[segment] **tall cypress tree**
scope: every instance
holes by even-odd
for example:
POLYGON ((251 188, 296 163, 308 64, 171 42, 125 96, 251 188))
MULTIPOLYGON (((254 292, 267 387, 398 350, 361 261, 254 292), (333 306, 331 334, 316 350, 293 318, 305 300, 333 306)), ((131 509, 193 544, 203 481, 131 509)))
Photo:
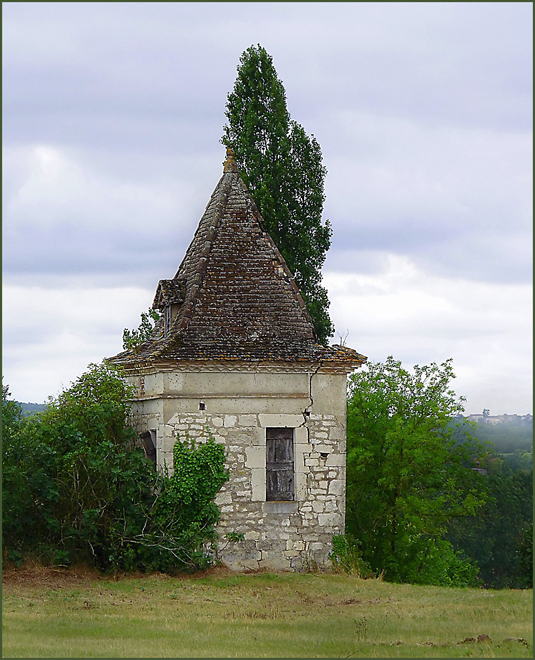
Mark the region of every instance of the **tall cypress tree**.
POLYGON ((329 302, 327 291, 322 285, 321 270, 331 243, 332 229, 328 220, 322 223, 326 169, 322 163, 321 149, 314 136, 309 137, 301 125, 291 119, 287 109, 285 88, 278 77, 271 57, 263 47, 259 45, 249 47, 241 56, 233 91, 228 94, 225 114, 227 121, 221 142, 232 148, 241 174, 264 219, 264 228, 274 240, 294 275, 308 308, 319 341, 325 344, 335 331, 328 313, 329 302))

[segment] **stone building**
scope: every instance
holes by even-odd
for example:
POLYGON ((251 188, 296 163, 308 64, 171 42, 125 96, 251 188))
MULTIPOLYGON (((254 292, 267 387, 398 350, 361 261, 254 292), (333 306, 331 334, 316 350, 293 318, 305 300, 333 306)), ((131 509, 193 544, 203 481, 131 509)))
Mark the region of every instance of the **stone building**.
POLYGON ((311 563, 327 564, 333 535, 344 531, 346 442, 346 376, 367 359, 348 347, 318 345, 312 324, 297 285, 274 241, 262 230, 262 218, 239 174, 232 152, 228 150, 223 172, 175 277, 158 283, 153 306, 162 312, 152 338, 137 350, 120 353, 109 361, 122 365, 138 391, 133 408, 138 431, 157 464, 172 467, 172 449, 177 436, 204 439, 210 434, 226 446, 230 479, 216 498, 221 510, 219 555, 224 564, 238 570, 262 568, 296 570, 311 563), (244 540, 231 543, 224 538, 229 532, 243 534, 244 540))

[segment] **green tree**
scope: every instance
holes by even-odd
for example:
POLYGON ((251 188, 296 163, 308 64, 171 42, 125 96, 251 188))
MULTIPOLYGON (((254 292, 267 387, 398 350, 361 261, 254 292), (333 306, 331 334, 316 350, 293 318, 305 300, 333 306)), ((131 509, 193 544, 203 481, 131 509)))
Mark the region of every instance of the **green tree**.
POLYGON ((458 439, 452 421, 462 410, 463 397, 458 398, 450 387, 450 381, 454 376, 450 359, 440 365, 415 366, 413 373, 404 369, 399 361, 389 357, 385 363, 369 363, 366 368, 350 377, 348 408, 347 513, 346 531, 356 540, 364 561, 376 572, 383 572, 388 580, 438 584, 465 584, 474 582, 477 571, 445 538, 450 523, 455 518, 473 515, 485 503, 485 483, 482 475, 470 469, 473 460, 483 453, 483 448, 468 436, 458 439))
POLYGON ((219 513, 212 500, 227 478, 224 447, 211 440, 196 447, 185 441, 176 441, 174 457, 174 476, 158 472, 137 445, 136 435, 129 422, 132 389, 118 370, 107 364, 93 365, 69 388, 63 391, 56 400, 50 399, 46 411, 27 420, 13 436, 13 441, 3 445, 3 536, 5 556, 13 560, 35 555, 45 561, 70 562, 85 561, 104 569, 174 570, 206 567, 213 559, 207 548, 215 539, 215 527, 219 513))
POLYGON ((329 221, 322 222, 326 169, 322 163, 321 149, 315 137, 309 137, 301 125, 291 119, 287 108, 285 88, 277 75, 271 56, 259 45, 249 47, 241 56, 233 91, 228 95, 225 114, 227 121, 221 142, 233 149, 240 172, 264 220, 264 229, 270 234, 286 261, 306 302, 319 341, 325 344, 334 331, 328 311, 329 303, 327 291, 322 285, 321 270, 331 243, 332 229, 329 221))
POLYGON ((480 567, 480 576, 486 588, 532 588, 533 577, 532 548, 533 488, 533 471, 520 469, 513 471, 507 463, 499 460, 483 463, 488 469, 488 474, 485 478, 489 492, 489 497, 484 507, 474 516, 453 521, 447 537, 454 547, 460 550, 480 567))
POLYGON ((525 581, 524 583, 527 588, 533 588, 533 576, 534 572, 533 553, 533 520, 531 519, 523 528, 521 534, 521 539, 519 548, 520 570, 525 581))
POLYGON ((29 429, 36 418, 30 420, 23 418, 21 405, 10 400, 8 386, 2 386, 2 526, 3 556, 9 560, 20 561, 30 546, 49 537, 53 505, 59 498, 59 493, 53 478, 57 465, 56 454, 54 450, 35 439, 29 429))
POLYGON ((160 315, 158 311, 150 307, 147 312, 141 313, 141 322, 137 329, 131 330, 125 328, 123 331, 123 349, 136 351, 142 344, 150 339, 154 330, 156 323, 160 320, 160 315))
POLYGON ((5 441, 16 435, 20 428, 22 421, 22 408, 19 403, 9 398, 10 397, 9 386, 2 384, 2 440, 5 441))

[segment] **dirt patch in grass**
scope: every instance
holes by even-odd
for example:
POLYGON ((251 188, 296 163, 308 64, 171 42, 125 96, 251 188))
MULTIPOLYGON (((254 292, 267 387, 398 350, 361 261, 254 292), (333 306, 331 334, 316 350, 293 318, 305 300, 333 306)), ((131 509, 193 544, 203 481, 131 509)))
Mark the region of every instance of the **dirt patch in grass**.
MULTIPOLYGON (((2 582, 4 587, 14 586, 25 588, 43 587, 56 589, 88 586, 98 580, 114 581, 148 579, 158 578, 163 579, 171 579, 170 575, 159 573, 143 573, 139 571, 127 573, 104 574, 93 568, 86 566, 73 566, 65 568, 57 567, 49 567, 29 562, 19 567, 12 566, 4 567, 2 573, 2 582)), ((223 579, 237 574, 224 566, 214 566, 206 571, 190 574, 175 574, 172 579, 197 579, 210 577, 223 579)))
POLYGON ((47 567, 36 564, 26 564, 20 567, 4 568, 2 572, 2 580, 3 586, 32 587, 65 588, 88 585, 101 577, 97 571, 88 567, 82 566, 67 568, 59 568, 47 567))

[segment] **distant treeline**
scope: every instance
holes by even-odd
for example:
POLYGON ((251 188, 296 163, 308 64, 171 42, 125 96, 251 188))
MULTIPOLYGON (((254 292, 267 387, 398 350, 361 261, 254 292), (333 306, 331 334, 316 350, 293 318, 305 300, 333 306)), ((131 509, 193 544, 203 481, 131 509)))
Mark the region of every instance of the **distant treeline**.
POLYGON ((43 412, 47 409, 47 404, 43 403, 36 403, 16 402, 21 406, 23 415, 28 416, 37 412, 43 412))
POLYGON ((491 443, 493 451, 501 457, 512 470, 532 468, 533 462, 533 419, 531 415, 521 416, 508 415, 503 417, 498 423, 492 422, 483 417, 476 422, 470 422, 473 426, 471 432, 479 441, 491 443))
POLYGON ((496 424, 485 421, 478 421, 474 432, 481 441, 493 442, 495 451, 499 453, 506 453, 513 452, 519 449, 526 451, 532 451, 533 443, 533 419, 517 419, 509 417, 496 424))

